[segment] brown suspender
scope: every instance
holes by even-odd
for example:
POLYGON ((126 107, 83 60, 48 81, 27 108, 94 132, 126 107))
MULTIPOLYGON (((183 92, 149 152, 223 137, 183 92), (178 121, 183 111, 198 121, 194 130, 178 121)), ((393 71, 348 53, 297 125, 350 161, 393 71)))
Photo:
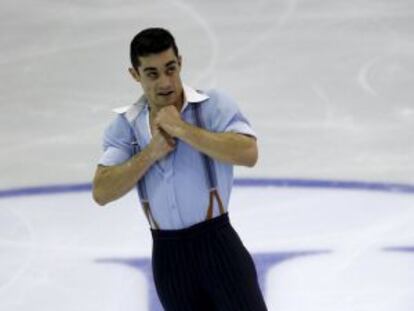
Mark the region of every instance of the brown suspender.
POLYGON ((210 189, 209 198, 209 204, 207 212, 206 220, 212 219, 213 214, 214 198, 215 197, 217 201, 219 207, 220 213, 220 215, 224 214, 225 212, 222 202, 221 198, 217 190, 218 189, 210 189))
MULTIPOLYGON (((203 158, 204 165, 208 183, 209 185, 209 204, 206 216, 206 220, 212 219, 213 216, 214 198, 216 198, 219 207, 220 215, 224 214, 225 212, 221 197, 218 191, 218 186, 215 168, 214 161, 210 157, 203 153, 200 153, 203 158)), ((201 128, 206 128, 201 117, 201 113, 200 111, 201 107, 201 103, 193 103, 192 106, 193 115, 197 126, 201 128)))
MULTIPOLYGON (((145 180, 145 174, 138 182, 136 186, 138 191, 141 204, 142 208, 151 228, 155 229, 159 229, 159 226, 152 214, 148 198, 146 185, 145 180)), ((132 127, 131 126, 131 130, 137 141, 132 144, 133 145, 134 153, 135 154, 140 152, 140 146, 139 146, 137 137, 132 127)))
POLYGON ((159 229, 159 226, 155 219, 152 215, 149 203, 148 201, 144 201, 146 202, 141 202, 144 212, 149 223, 151 228, 158 229, 159 229))

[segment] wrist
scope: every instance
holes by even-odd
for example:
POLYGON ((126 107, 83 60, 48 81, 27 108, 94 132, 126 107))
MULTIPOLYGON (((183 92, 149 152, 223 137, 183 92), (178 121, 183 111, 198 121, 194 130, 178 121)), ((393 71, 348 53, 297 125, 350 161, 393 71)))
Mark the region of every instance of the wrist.
POLYGON ((184 121, 182 119, 179 124, 177 126, 175 130, 174 136, 178 138, 184 138, 185 134, 188 130, 190 125, 184 121))
POLYGON ((152 140, 148 145, 143 151, 144 155, 146 159, 151 165, 157 161, 159 157, 159 156, 152 140))

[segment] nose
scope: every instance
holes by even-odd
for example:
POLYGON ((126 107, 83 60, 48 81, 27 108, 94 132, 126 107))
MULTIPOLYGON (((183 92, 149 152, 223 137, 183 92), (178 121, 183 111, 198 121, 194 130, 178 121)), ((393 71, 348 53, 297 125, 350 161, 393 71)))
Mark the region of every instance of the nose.
POLYGON ((163 74, 159 77, 158 86, 160 91, 169 91, 172 87, 171 79, 167 75, 163 74))

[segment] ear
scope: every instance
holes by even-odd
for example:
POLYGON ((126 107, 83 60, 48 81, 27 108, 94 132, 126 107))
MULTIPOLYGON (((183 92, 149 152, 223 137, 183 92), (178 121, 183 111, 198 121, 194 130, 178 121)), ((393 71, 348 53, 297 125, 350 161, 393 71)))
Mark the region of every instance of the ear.
POLYGON ((181 68, 182 66, 182 56, 180 55, 178 55, 178 63, 181 68))
POLYGON ((135 81, 140 82, 141 79, 139 73, 133 68, 132 67, 128 68, 129 71, 134 80, 137 80, 135 81))

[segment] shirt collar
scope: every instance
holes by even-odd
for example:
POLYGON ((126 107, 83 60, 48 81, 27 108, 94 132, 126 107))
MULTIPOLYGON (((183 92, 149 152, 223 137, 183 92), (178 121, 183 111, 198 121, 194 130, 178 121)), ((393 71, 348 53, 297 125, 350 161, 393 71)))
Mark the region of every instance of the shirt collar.
MULTIPOLYGON (((121 107, 112 110, 119 114, 124 114, 128 121, 131 122, 143 109, 147 105, 147 100, 145 95, 142 95, 134 104, 121 107)), ((182 109, 183 112, 187 107, 189 103, 199 103, 208 100, 209 96, 185 84, 183 84, 184 99, 184 103, 182 109)))
POLYGON ((196 90, 193 88, 184 84, 183 87, 184 94, 185 98, 185 102, 183 107, 184 109, 185 104, 188 103, 198 103, 204 101, 210 97, 204 93, 201 92, 196 90))

